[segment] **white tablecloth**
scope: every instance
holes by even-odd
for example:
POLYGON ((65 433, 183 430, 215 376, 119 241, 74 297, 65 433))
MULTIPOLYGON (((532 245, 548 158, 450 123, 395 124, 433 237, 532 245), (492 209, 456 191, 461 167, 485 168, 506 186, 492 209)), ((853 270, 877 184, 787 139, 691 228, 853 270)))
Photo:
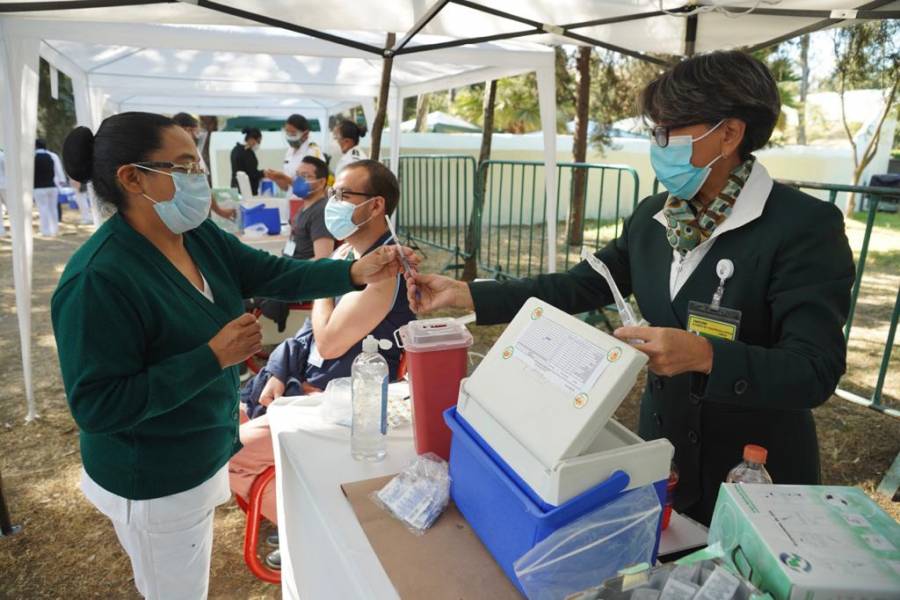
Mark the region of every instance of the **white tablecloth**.
MULTIPOLYGON (((369 479, 399 472, 415 457, 411 427, 407 425, 388 434, 387 458, 381 463, 357 462, 349 454, 350 429, 322 421, 315 397, 288 406, 273 404, 269 409, 276 465, 277 508, 282 566, 282 598, 304 600, 364 598, 394 599, 399 597, 368 541, 350 505, 339 488, 341 484, 369 479)), ((673 514, 670 528, 661 536, 660 555, 690 545, 705 538, 705 529, 686 518, 673 514)))
POLYGON ((415 457, 411 427, 407 425, 389 433, 386 459, 379 463, 358 462, 350 456, 350 433, 348 428, 323 422, 318 407, 273 405, 269 411, 275 454, 277 495, 277 508, 282 566, 282 594, 287 599, 399 598, 368 541, 362 528, 340 488, 340 484, 368 479, 399 472, 415 457))

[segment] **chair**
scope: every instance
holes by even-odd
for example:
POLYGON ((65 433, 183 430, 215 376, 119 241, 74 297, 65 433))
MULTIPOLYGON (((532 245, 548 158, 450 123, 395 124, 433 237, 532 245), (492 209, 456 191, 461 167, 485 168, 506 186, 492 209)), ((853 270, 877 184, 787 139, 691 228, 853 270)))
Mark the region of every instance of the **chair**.
MULTIPOLYGON (((253 575, 263 581, 275 584, 281 584, 281 576, 280 571, 274 570, 265 565, 259 558, 257 551, 260 526, 263 519, 261 512, 261 506, 263 493, 266 487, 272 483, 275 477, 275 466, 269 466, 254 480, 250 490, 247 501, 235 494, 235 499, 239 507, 247 514, 243 550, 244 560, 253 575)), ((404 379, 407 373, 408 363, 406 352, 402 352, 398 366, 397 381, 404 379)))

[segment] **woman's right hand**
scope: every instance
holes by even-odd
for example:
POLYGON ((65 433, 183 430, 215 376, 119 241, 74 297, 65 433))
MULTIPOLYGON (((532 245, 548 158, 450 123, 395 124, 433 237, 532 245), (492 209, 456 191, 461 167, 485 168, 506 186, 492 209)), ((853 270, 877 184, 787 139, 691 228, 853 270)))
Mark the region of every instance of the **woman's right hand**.
POLYGON ((262 349, 262 340, 261 327, 256 317, 249 313, 244 314, 225 325, 208 343, 223 369, 242 362, 262 349))
POLYGON ((413 275, 407 278, 407 291, 409 304, 413 311, 418 314, 427 313, 440 308, 460 308, 474 311, 474 304, 469 287, 466 283, 445 276, 414 273, 413 275))
POLYGON ((275 399, 284 395, 285 385, 281 380, 274 376, 270 376, 261 393, 259 399, 259 403, 263 406, 268 407, 275 399))

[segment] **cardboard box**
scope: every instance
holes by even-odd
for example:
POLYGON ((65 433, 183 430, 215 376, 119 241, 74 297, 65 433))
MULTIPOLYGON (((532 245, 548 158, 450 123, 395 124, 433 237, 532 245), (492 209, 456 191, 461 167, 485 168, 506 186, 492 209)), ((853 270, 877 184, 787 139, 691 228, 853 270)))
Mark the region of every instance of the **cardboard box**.
POLYGON ((900 526, 860 490, 853 487, 723 484, 720 489, 709 533, 709 544, 720 543, 736 567, 764 592, 770 593, 778 600, 811 600, 900 599, 900 526))

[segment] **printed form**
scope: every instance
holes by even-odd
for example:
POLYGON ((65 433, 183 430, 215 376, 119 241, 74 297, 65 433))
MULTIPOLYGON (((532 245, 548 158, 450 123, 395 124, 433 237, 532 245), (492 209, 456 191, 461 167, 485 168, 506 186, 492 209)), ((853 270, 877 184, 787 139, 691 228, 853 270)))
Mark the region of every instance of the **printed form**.
POLYGON ((523 330, 515 344, 513 356, 527 365, 552 384, 576 394, 590 391, 609 363, 607 359, 608 350, 580 337, 563 326, 544 316, 533 321, 523 330))

